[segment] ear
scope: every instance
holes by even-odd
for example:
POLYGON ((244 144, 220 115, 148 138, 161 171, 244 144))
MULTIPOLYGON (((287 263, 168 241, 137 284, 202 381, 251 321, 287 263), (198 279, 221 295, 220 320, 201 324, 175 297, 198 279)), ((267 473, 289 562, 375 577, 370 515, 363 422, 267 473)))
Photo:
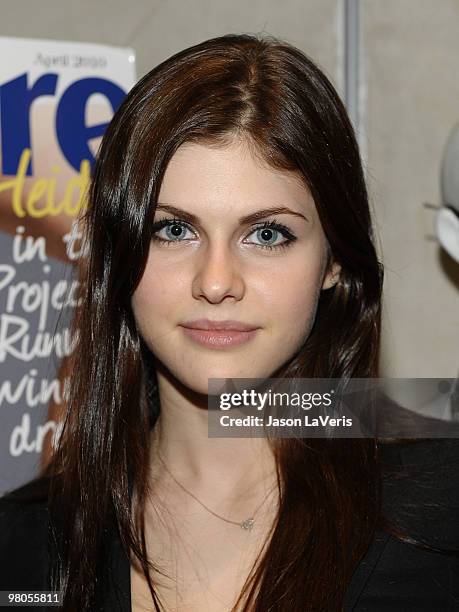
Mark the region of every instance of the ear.
POLYGON ((341 269, 341 265, 334 261, 329 268, 325 276, 323 281, 322 290, 331 288, 338 282, 341 269))

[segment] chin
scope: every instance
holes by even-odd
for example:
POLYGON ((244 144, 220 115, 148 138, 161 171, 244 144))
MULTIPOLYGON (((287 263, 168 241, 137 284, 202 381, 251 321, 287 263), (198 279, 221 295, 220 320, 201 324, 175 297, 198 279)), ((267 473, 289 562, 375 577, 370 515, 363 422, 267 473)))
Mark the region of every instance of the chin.
MULTIPOLYGON (((187 376, 179 377, 182 383, 197 393, 205 394, 209 394, 209 379, 218 379, 222 380, 231 379, 250 379, 267 378, 274 370, 270 368, 265 370, 259 367, 255 368, 248 365, 245 368, 240 366, 231 368, 232 367, 219 368, 211 367, 205 370, 196 371, 190 368, 187 373, 187 376)), ((215 393, 216 391, 215 382, 212 388, 215 393)))

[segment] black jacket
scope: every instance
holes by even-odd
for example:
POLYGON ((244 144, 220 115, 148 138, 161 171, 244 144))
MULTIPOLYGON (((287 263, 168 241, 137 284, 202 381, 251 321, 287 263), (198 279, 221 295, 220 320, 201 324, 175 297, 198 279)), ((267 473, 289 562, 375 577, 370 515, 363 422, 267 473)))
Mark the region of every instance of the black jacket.
MULTIPOLYGON (((345 610, 363 612, 444 612, 459 611, 459 555, 446 555, 421 549, 411 544, 404 543, 382 531, 377 531, 371 545, 355 571, 346 595, 345 610)), ((384 514, 412 536, 438 548, 459 549, 459 439, 421 440, 408 443, 383 445, 383 460, 389 465, 412 467, 411 473, 399 478, 389 475, 384 478, 384 514)), ((55 549, 52 542, 46 498, 48 479, 39 478, 0 499, 0 591, 29 590, 50 590, 49 569, 55 549), (24 494, 37 500, 26 503, 19 498, 24 494)), ((130 564, 113 523, 107 526, 103 567, 94 610, 108 612, 130 612, 130 564)))

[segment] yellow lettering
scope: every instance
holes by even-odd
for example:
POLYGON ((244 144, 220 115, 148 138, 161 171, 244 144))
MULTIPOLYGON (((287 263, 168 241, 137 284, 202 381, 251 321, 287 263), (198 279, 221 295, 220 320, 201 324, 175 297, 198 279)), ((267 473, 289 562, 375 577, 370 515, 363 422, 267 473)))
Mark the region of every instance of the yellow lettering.
MULTIPOLYGON (((47 201, 49 209, 52 210, 53 208, 53 203, 55 200, 55 195, 57 179, 51 179, 49 187, 47 193, 47 201)), ((52 166, 52 170, 55 174, 60 172, 60 167, 56 165, 52 166)))
MULTIPOLYGON (((17 217, 24 217, 28 215, 34 218, 41 218, 47 216, 55 216, 64 212, 69 216, 74 217, 83 209, 87 207, 87 192, 90 181, 90 162, 85 159, 81 161, 79 173, 68 181, 63 199, 60 203, 55 203, 56 178, 38 178, 32 185, 23 207, 23 195, 26 173, 31 155, 31 148, 26 148, 22 152, 16 176, 11 179, 0 182, 0 193, 12 188, 12 209, 17 217), (34 205, 46 194, 46 204, 41 208, 34 205), (76 201, 72 202, 74 190, 76 190, 76 201)), ((59 166, 53 166, 53 172, 60 172, 59 166)))
POLYGON ((4 181, 0 183, 0 192, 8 189, 13 188, 12 201, 12 208, 17 217, 25 217, 26 213, 22 207, 22 196, 26 172, 29 162, 31 154, 31 149, 27 148, 23 150, 18 167, 18 171, 16 177, 10 180, 4 181))
POLYGON ((76 216, 82 208, 86 207, 86 193, 90 178, 90 165, 88 160, 82 160, 79 174, 69 180, 63 200, 60 206, 69 216, 76 216), (72 197, 74 188, 78 189, 78 196, 74 205, 72 207, 72 197))
POLYGON ((27 212, 31 217, 36 218, 41 218, 49 215, 51 210, 49 204, 41 208, 37 208, 34 206, 38 201, 46 192, 48 184, 48 180, 45 178, 40 178, 33 184, 28 194, 26 204, 26 208, 27 212))

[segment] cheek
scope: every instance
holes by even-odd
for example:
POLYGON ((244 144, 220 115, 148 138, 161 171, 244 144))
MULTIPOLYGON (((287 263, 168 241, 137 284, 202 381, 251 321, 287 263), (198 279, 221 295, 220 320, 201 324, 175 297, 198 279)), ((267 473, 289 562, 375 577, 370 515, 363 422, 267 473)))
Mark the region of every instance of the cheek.
POLYGON ((314 321, 318 300, 320 293, 320 276, 298 278, 294 275, 286 275, 282 284, 279 284, 278 290, 272 293, 272 299, 270 303, 270 315, 275 325, 288 336, 303 336, 308 331, 314 321))
POLYGON ((183 300, 184 290, 186 290, 186 281, 183 274, 181 275, 179 270, 173 270, 170 265, 163 266, 157 263, 155 264, 149 260, 147 263, 143 276, 132 297, 132 305, 134 313, 138 318, 148 318, 153 325, 156 317, 160 317, 166 313, 171 313, 171 309, 175 305, 180 304, 179 300, 183 300))
POLYGON ((295 255, 288 263, 278 267, 274 266, 267 272, 259 277, 258 284, 260 294, 264 295, 264 305, 272 316, 275 323, 287 326, 294 327, 296 322, 303 324, 309 320, 315 313, 316 304, 320 294, 326 260, 325 256, 321 258, 319 248, 305 249, 295 255))

